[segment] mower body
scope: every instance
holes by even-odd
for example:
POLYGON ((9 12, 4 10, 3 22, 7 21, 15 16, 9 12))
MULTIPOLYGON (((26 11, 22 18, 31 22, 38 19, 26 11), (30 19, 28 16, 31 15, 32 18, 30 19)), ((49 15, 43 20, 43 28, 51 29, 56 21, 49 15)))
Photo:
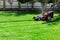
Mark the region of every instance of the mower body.
POLYGON ((41 21, 50 20, 53 18, 53 13, 55 12, 51 11, 48 11, 50 12, 46 12, 40 15, 36 16, 35 16, 32 18, 36 21, 43 20, 41 21))

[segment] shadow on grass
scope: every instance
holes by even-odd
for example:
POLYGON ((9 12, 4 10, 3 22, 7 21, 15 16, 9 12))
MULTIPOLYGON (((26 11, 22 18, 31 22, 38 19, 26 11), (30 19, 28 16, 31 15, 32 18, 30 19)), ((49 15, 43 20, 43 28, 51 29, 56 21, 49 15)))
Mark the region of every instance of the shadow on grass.
POLYGON ((39 12, 27 11, 16 11, 15 14, 15 16, 19 16, 23 15, 23 16, 27 14, 39 14, 39 12))
POLYGON ((55 17, 52 21, 46 21, 45 23, 41 23, 44 24, 53 25, 57 25, 60 21, 60 16, 55 17))
POLYGON ((4 23, 11 22, 24 22, 33 21, 35 20, 17 20, 13 21, 1 21, 0 23, 4 23))
POLYGON ((13 12, 14 11, 2 11, 1 10, 0 15, 7 16, 11 16, 13 12))
POLYGON ((29 14, 39 14, 41 12, 38 12, 34 11, 36 12, 32 11, 2 11, 2 13, 0 13, 0 15, 9 16, 13 15, 18 16, 29 14))

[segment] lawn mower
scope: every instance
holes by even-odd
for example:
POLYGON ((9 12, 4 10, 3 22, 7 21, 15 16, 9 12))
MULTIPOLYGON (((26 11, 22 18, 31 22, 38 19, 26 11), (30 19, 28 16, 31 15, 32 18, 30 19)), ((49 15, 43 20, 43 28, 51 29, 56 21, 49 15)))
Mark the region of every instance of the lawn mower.
POLYGON ((50 21, 53 17, 54 12, 53 11, 50 11, 46 12, 37 16, 35 16, 32 18, 36 21, 42 20, 43 21, 48 21, 46 20, 50 21))

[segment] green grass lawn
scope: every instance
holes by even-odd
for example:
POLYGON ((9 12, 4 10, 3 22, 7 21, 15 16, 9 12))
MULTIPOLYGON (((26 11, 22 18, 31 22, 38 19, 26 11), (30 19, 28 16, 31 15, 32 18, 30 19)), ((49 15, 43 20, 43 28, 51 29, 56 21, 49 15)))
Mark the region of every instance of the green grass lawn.
MULTIPOLYGON (((28 14, 30 13, 24 14, 18 14, 20 16, 15 16, 18 15, 16 13, 18 12, 7 12, 1 11, 0 14, 0 40, 60 40, 60 22, 58 14, 55 14, 55 15, 52 22, 39 21, 35 21, 31 18, 37 14, 28 14)), ((20 11, 20 13, 21 13, 21 12, 20 11)))

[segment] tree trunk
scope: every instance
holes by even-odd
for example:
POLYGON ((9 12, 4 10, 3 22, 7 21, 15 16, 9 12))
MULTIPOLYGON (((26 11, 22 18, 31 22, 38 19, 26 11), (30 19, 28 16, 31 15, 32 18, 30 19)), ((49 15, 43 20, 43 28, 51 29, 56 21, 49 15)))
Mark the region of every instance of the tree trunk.
POLYGON ((21 3, 19 2, 18 2, 18 7, 19 11, 21 7, 21 3))
POLYGON ((41 13, 43 14, 46 10, 47 12, 46 6, 47 8, 47 3, 42 3, 41 13))
POLYGON ((43 5, 42 4, 41 12, 43 15, 44 11, 43 5))
POLYGON ((34 3, 32 1, 32 11, 34 7, 34 3))
POLYGON ((27 4, 27 12, 29 8, 28 9, 29 5, 28 7, 28 1, 27 4))
POLYGON ((44 10, 45 12, 48 11, 47 8, 47 3, 44 3, 44 10))
POLYGON ((10 4, 11 10, 12 8, 12 4, 10 4))
POLYGON ((5 10, 5 0, 3 0, 3 10, 5 10))

